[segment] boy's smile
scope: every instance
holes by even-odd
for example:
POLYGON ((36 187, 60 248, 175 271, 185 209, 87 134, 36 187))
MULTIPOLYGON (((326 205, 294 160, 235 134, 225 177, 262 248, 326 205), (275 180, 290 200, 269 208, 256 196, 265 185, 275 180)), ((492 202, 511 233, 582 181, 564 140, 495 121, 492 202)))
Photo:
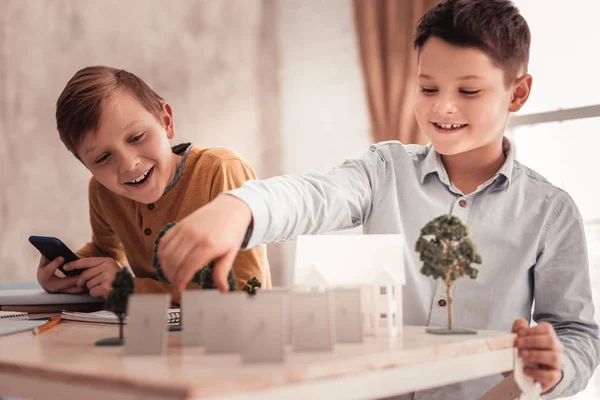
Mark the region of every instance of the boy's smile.
POLYGON ((172 153, 169 141, 174 135, 172 112, 168 104, 164 105, 160 121, 140 104, 132 94, 125 90, 119 92, 105 104, 101 120, 97 130, 86 135, 76 149, 84 163, 100 183, 113 192, 136 201, 147 204, 157 201, 173 178, 181 157, 172 153))
POLYGON ((151 167, 151 168, 144 172, 139 176, 129 181, 125 182, 125 184, 132 185, 140 187, 140 186, 145 184, 150 178, 151 173, 155 167, 151 167))
POLYGON ((453 133, 457 132, 468 126, 468 124, 450 123, 445 123, 431 122, 431 123, 437 131, 443 134, 452 133, 453 133))

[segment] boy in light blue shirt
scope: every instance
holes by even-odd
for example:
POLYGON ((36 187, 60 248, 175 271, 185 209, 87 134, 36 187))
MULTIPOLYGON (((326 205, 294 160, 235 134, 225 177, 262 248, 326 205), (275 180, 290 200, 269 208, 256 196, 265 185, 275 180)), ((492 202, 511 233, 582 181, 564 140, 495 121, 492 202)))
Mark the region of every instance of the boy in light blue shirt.
MULTIPOLYGON (((599 361, 598 327, 594 321, 587 252, 581 216, 569 195, 514 159, 514 147, 504 136, 510 114, 521 109, 529 97, 533 79, 527 72, 530 38, 528 25, 510 0, 446 0, 429 11, 418 24, 415 42, 419 57, 415 113, 419 126, 432 142, 426 146, 408 145, 393 141, 373 145, 362 158, 349 160, 327 173, 316 173, 249 182, 191 214, 165 235, 158 251, 167 276, 181 290, 203 264, 216 259, 214 277, 220 288, 226 291, 226 278, 237 250, 262 244, 362 225, 364 234, 403 234, 408 254, 404 295, 404 324, 447 327, 446 296, 443 284, 420 275, 418 255, 413 250, 420 228, 432 218, 449 212, 469 225, 471 235, 483 260, 477 280, 461 280, 453 286, 455 326, 478 329, 511 330, 519 335, 515 343, 526 365, 525 373, 541 383, 546 398, 570 395, 583 390, 599 361), (529 327, 531 319, 538 325, 529 327)), ((499 375, 406 395, 416 399, 473 399, 479 397, 504 378, 499 375)))

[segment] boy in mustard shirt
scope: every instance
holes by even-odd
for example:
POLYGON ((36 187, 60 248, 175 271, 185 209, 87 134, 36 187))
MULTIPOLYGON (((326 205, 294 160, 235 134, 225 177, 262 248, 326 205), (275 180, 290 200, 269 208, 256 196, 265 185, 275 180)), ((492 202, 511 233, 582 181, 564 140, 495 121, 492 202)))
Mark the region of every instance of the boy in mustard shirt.
MULTIPOLYGON (((56 110, 57 129, 64 144, 93 174, 89 184, 89 208, 92 231, 92 239, 75 253, 82 259, 65 265, 64 270, 85 269, 78 277, 58 277, 63 259, 47 260, 42 256, 38 269, 38 279, 42 287, 49 292, 78 293, 88 290, 93 297, 107 298, 114 276, 124 264, 128 264, 135 275, 135 292, 170 292, 176 304, 180 297, 170 284, 157 281, 152 264, 155 237, 167 223, 178 221, 215 198, 219 193, 239 187, 245 181, 256 178, 252 168, 233 151, 225 148, 203 149, 187 143, 171 147, 169 141, 175 134, 173 109, 143 81, 133 74, 126 71, 103 66, 93 66, 78 71, 68 83, 57 101, 56 110)), ((232 255, 234 276, 240 286, 252 277, 259 279, 263 287, 269 288, 271 284, 265 246, 261 246, 232 255)), ((189 283, 188 288, 198 287, 189 283)))

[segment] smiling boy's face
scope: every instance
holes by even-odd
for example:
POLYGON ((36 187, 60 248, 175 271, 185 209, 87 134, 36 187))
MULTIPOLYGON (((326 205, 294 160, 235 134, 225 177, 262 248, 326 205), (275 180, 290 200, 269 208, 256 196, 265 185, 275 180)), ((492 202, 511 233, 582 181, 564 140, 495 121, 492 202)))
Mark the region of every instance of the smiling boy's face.
POLYGON ((164 104, 160 121, 143 107, 129 91, 121 90, 105 107, 97 131, 87 133, 77 147, 77 152, 85 165, 103 186, 115 193, 145 204, 157 201, 173 178, 177 167, 178 157, 172 151, 169 141, 174 135, 172 112, 169 104, 164 104))
POLYGON ((500 144, 505 131, 510 112, 518 111, 526 101, 531 83, 531 76, 524 76, 507 86, 505 79, 505 71, 494 64, 488 55, 478 48, 457 46, 433 36, 420 49, 418 72, 418 81, 415 106, 415 115, 420 128, 430 140, 437 152, 443 155, 454 155, 481 148, 495 143, 500 144))

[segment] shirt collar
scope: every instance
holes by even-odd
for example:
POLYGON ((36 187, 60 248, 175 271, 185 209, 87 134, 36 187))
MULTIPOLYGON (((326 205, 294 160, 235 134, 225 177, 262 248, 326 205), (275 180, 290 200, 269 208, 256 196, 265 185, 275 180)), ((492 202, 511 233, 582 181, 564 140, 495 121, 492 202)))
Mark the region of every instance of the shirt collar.
POLYGON ((513 145, 512 141, 506 137, 503 137, 502 148, 505 155, 505 161, 503 165, 496 175, 496 177, 503 176, 502 183, 500 183, 499 187, 506 189, 511 181, 514 167, 515 159, 514 145, 513 145))
MULTIPOLYGON (((442 162, 440 154, 436 152, 431 143, 424 146, 424 150, 427 154, 421 166, 420 175, 420 183, 423 184, 426 176, 432 173, 437 173, 440 180, 447 185, 450 186, 450 181, 442 162)), ((511 141, 507 137, 503 137, 502 146, 506 159, 502 166, 491 181, 496 181, 498 190, 507 188, 510 183, 514 166, 514 147, 511 141)))
POLYGON ((437 172, 439 177, 445 184, 449 185, 450 183, 448 178, 439 153, 436 152, 431 143, 428 143, 424 148, 424 150, 427 154, 421 166, 420 175, 420 183, 423 184, 425 179, 427 175, 437 172))
POLYGON ((176 184, 179 180, 183 172, 184 166, 190 151, 193 147, 191 143, 183 143, 172 147, 172 152, 179 155, 182 155, 182 159, 177 167, 174 177, 170 183, 166 188, 163 195, 170 191, 176 184))

